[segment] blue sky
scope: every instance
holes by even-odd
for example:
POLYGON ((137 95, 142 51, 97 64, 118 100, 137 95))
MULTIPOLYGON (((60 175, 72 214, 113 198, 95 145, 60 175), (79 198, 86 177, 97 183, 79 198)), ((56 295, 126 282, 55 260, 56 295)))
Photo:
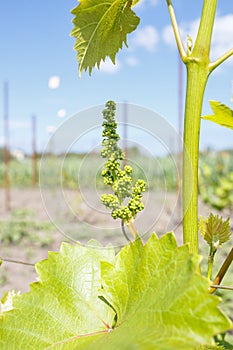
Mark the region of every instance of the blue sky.
MULTIPOLYGON (((96 105, 103 104, 109 99, 113 99, 118 102, 127 101, 156 111, 162 115, 177 129, 177 123, 178 95, 177 91, 178 81, 178 55, 170 29, 170 21, 165 0, 141 0, 134 10, 141 20, 138 30, 128 37, 129 49, 125 48, 117 55, 117 63, 115 67, 108 61, 102 65, 100 71, 94 70, 92 77, 85 72, 80 80, 78 73, 76 54, 73 48, 75 40, 68 35, 72 29, 72 16, 69 11, 77 5, 77 0, 43 0, 39 1, 31 0, 10 0, 0 2, 0 39, 1 45, 0 68, 0 82, 9 81, 10 92, 11 146, 30 150, 31 139, 30 130, 30 115, 37 115, 38 133, 38 148, 43 150, 48 138, 48 126, 56 128, 63 122, 78 112, 96 105), (49 80, 54 76, 59 77, 58 88, 52 89, 48 86, 49 80)), ((233 108, 232 101, 233 57, 220 68, 214 72, 208 83, 203 110, 203 114, 210 113, 208 99, 219 100, 233 108)), ((213 41, 212 57, 217 57, 233 46, 233 7, 230 0, 220 0, 218 5, 215 30, 213 41)), ((201 0, 192 1, 174 0, 173 2, 184 39, 189 34, 194 37, 202 4, 201 0)), ((209 122, 202 121, 201 147, 224 148, 233 146, 232 131, 213 125, 209 122)), ((4 143, 2 119, 0 125, 0 144, 4 143)), ((0 110, 3 111, 3 102, 2 89, 0 89, 0 110)), ((56 79, 51 82, 56 84, 56 79)))

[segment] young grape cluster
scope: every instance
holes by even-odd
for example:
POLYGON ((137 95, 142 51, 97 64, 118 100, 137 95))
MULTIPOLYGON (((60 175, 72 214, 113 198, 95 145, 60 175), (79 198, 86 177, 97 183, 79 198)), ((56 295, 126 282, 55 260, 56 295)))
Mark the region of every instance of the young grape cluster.
POLYGON ((112 101, 108 101, 105 106, 106 107, 102 112, 104 120, 103 125, 102 123, 104 129, 102 135, 103 137, 101 155, 103 158, 107 158, 102 174, 104 178, 104 183, 111 186, 115 194, 102 194, 101 199, 102 203, 108 208, 112 210, 112 217, 115 219, 120 218, 126 223, 135 218, 136 214, 140 211, 144 209, 144 205, 142 202, 142 194, 146 189, 146 184, 144 180, 138 179, 133 186, 132 171, 133 171, 131 166, 127 165, 122 168, 120 162, 125 159, 125 155, 121 148, 117 145, 120 138, 117 132, 117 123, 115 122, 116 104, 112 101))

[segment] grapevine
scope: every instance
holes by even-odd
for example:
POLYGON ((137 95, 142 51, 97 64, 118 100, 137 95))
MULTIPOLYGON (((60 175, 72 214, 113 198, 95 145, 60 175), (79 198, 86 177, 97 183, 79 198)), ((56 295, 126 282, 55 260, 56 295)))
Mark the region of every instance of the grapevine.
POLYGON ((117 145, 120 138, 117 132, 117 124, 115 120, 116 104, 112 101, 108 101, 105 106, 106 107, 102 112, 104 120, 103 125, 102 123, 104 129, 102 135, 103 139, 102 144, 103 148, 101 151, 101 156, 105 159, 107 159, 102 174, 105 184, 110 186, 115 194, 104 194, 100 197, 102 202, 109 210, 110 208, 113 219, 120 219, 131 228, 131 231, 135 237, 136 233, 134 229, 132 231, 132 222, 135 218, 138 212, 142 211, 144 207, 142 200, 143 193, 146 189, 146 184, 144 180, 138 179, 134 185, 133 183, 132 174, 133 170, 131 166, 127 165, 126 164, 122 170, 120 162, 125 159, 125 155, 121 148, 117 145))

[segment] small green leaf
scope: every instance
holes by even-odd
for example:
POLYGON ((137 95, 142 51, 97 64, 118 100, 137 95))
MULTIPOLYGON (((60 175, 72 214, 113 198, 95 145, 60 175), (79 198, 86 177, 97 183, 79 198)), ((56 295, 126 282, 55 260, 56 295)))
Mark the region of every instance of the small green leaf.
POLYGON ((225 337, 226 339, 226 333, 221 333, 223 334, 220 334, 214 337, 216 344, 218 344, 219 347, 222 347, 222 349, 227 350, 233 350, 233 344, 231 344, 227 341, 226 341, 225 337))
POLYGON ((233 350, 233 345, 223 340, 221 341, 219 341, 219 349, 229 350, 233 350))
POLYGON ((213 115, 202 116, 203 119, 209 120, 213 122, 228 128, 233 129, 233 110, 232 110, 227 106, 219 102, 210 100, 210 104, 212 109, 214 113, 213 115))
POLYGON ((204 220, 202 216, 200 217, 199 228, 201 234, 208 244, 211 245, 218 243, 221 247, 221 245, 229 240, 231 235, 229 220, 229 218, 224 221, 223 221, 222 217, 218 216, 219 215, 214 215, 211 213, 209 217, 205 220, 204 220))
POLYGON ((110 0, 107 2, 100 0, 80 0, 80 4, 70 12, 76 17, 73 19, 74 27, 71 33, 76 39, 76 43, 74 47, 78 52, 77 58, 79 63, 79 74, 81 75, 82 71, 89 69, 89 75, 96 64, 99 68, 101 60, 105 60, 108 55, 114 64, 116 54, 122 47, 124 42, 127 47, 127 35, 136 29, 140 20, 131 9, 132 4, 132 0, 110 0))

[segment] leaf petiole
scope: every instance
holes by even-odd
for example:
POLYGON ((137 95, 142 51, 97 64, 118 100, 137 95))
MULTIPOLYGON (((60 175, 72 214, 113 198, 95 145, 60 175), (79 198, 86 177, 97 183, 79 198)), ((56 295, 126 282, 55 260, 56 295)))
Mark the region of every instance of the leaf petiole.
POLYGON ((219 245, 216 241, 216 244, 211 243, 210 248, 209 256, 208 259, 208 263, 207 278, 210 280, 212 280, 212 274, 214 259, 216 253, 219 246, 219 245))
POLYGON ((128 236, 125 230, 124 220, 121 220, 121 226, 122 232, 127 241, 131 242, 129 241, 131 241, 128 236))
POLYGON ((179 28, 177 22, 176 17, 172 3, 172 1, 171 0, 167 0, 167 4, 170 16, 173 29, 175 38, 180 55, 183 61, 184 62, 185 62, 187 57, 184 47, 179 30, 179 28))
POLYGON ((213 62, 209 64, 209 71, 211 72, 220 65, 226 60, 233 55, 233 48, 232 48, 229 50, 214 62, 213 62))

